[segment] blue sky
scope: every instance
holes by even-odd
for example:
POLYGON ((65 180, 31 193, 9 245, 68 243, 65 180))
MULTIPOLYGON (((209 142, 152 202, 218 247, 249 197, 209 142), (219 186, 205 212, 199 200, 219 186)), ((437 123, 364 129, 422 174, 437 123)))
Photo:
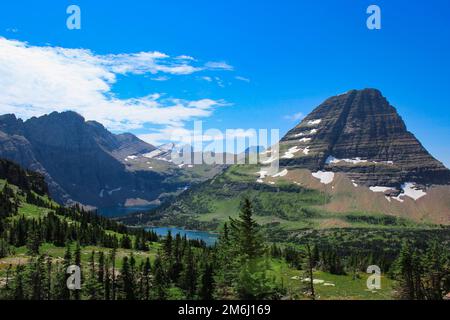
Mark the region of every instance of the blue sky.
POLYGON ((105 125, 116 131, 124 130, 147 136, 151 140, 163 141, 165 127, 190 130, 194 119, 203 119, 205 128, 279 128, 282 135, 297 123, 299 113, 305 115, 326 98, 349 90, 370 87, 378 88, 398 110, 409 128, 434 156, 450 167, 450 76, 450 4, 447 0, 425 1, 338 0, 318 1, 235 1, 161 1, 105 1, 61 0, 21 1, 4 1, 0 7, 0 35, 3 39, 0 55, 0 69, 9 86, 30 79, 22 67, 28 62, 34 71, 32 77, 45 66, 46 81, 38 77, 22 89, 28 94, 0 97, 0 111, 15 111, 25 117, 44 111, 41 107, 32 108, 33 104, 62 105, 80 96, 84 103, 99 102, 95 111, 79 103, 75 106, 89 118, 106 119, 105 125), (115 108, 159 108, 164 114, 154 119, 138 112, 134 119, 119 121, 107 112, 98 113, 98 108, 107 108, 111 102, 115 108), (382 11, 382 30, 368 30, 366 26, 366 8, 371 4, 378 4, 382 11), (80 6, 82 13, 82 30, 66 29, 66 7, 72 4, 80 6), (29 93, 29 85, 42 81, 42 91, 52 87, 64 92, 64 82, 77 83, 65 97, 50 91, 36 97, 29 93), (142 52, 163 53, 165 58, 152 56, 145 61, 156 62, 151 69, 138 65, 133 54, 142 52), (59 78, 64 70, 72 70, 75 76, 59 78), (91 51, 62 51, 55 48, 84 49, 91 51), (86 84, 94 85, 95 93, 83 88, 86 84), (182 55, 195 58, 183 60, 182 55), (24 63, 14 63, 20 57, 24 63))

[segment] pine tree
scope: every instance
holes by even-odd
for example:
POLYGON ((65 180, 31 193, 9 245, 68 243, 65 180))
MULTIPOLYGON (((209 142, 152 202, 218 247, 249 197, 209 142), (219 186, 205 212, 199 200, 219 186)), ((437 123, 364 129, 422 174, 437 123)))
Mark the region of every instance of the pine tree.
POLYGON ((111 258, 110 257, 106 259, 105 273, 104 278, 104 299, 106 300, 110 300, 111 298, 111 285, 110 266, 110 262, 111 258))
POLYGON ((165 300, 167 295, 167 279, 163 266, 162 260, 159 254, 158 254, 155 260, 153 269, 154 277, 154 281, 153 285, 155 298, 158 300, 165 300))
MULTIPOLYGON (((74 254, 74 265, 80 267, 80 276, 82 280, 83 278, 83 273, 81 269, 81 251, 80 244, 81 243, 77 242, 74 254)), ((81 290, 76 289, 76 290, 73 291, 74 299, 76 300, 80 300, 81 298, 81 290)))
POLYGON ((45 278, 47 274, 45 271, 44 256, 40 256, 38 257, 34 257, 32 261, 28 265, 27 280, 26 282, 29 289, 29 298, 32 300, 43 300, 46 296, 46 280, 45 278))
POLYGON ((306 291, 308 296, 313 300, 316 298, 314 286, 314 278, 313 273, 314 263, 313 256, 309 243, 307 243, 306 246, 306 258, 305 267, 307 279, 308 279, 306 291))
POLYGON ((57 278, 55 286, 55 291, 54 295, 55 299, 60 300, 70 300, 71 295, 69 290, 67 286, 67 280, 69 276, 67 273, 67 269, 71 264, 71 253, 70 244, 68 243, 66 247, 66 251, 65 251, 63 264, 59 266, 57 274, 57 278))
POLYGON ((103 252, 101 250, 99 253, 98 263, 97 280, 100 290, 100 296, 104 296, 104 290, 105 266, 105 256, 103 252))
POLYGON ((197 284, 197 270, 195 262, 193 253, 191 247, 188 247, 184 262, 183 261, 184 268, 180 276, 180 287, 185 291, 187 298, 191 299, 195 296, 197 284))
POLYGON ((203 266, 199 287, 199 291, 198 295, 201 300, 212 300, 213 298, 214 284, 213 269, 211 264, 207 262, 205 262, 203 266))
POLYGON ((89 300, 98 300, 102 298, 102 293, 100 289, 100 285, 98 281, 98 276, 95 267, 95 251, 92 251, 89 263, 89 272, 88 279, 85 286, 87 296, 89 300))
POLYGON ((230 218, 233 237, 237 246, 238 254, 245 259, 254 259, 262 256, 264 250, 262 238, 259 232, 259 226, 253 218, 253 209, 250 200, 245 198, 239 215, 239 219, 235 220, 230 218))
POLYGON ((244 199, 238 219, 234 219, 230 218, 231 224, 230 241, 228 258, 233 260, 231 267, 233 271, 232 277, 234 290, 241 299, 269 299, 276 298, 284 291, 275 280, 267 275, 270 268, 265 252, 265 244, 258 225, 253 218, 253 210, 251 202, 247 199, 244 199))
POLYGON ((14 300, 24 300, 28 297, 26 297, 24 281, 24 273, 25 267, 22 265, 18 265, 16 268, 14 283, 14 300))
POLYGON ((150 299, 151 275, 151 265, 150 260, 147 256, 143 269, 143 276, 142 274, 143 280, 143 290, 142 299, 144 300, 148 300, 150 299))
POLYGON ((124 257, 123 259, 121 272, 120 277, 121 286, 122 294, 122 299, 127 300, 135 300, 135 296, 133 282, 132 275, 131 271, 128 257, 124 257))
POLYGON ((116 247, 113 247, 110 257, 112 265, 112 270, 111 289, 111 294, 112 300, 116 300, 116 280, 115 269, 116 251, 117 251, 116 247))
POLYGON ((37 230, 35 229, 29 233, 29 235, 27 241, 27 245, 28 253, 33 256, 39 255, 39 248, 41 244, 40 236, 37 230))
POLYGON ((52 300, 52 258, 49 256, 47 256, 46 261, 47 276, 46 277, 46 295, 45 299, 48 300, 52 300))

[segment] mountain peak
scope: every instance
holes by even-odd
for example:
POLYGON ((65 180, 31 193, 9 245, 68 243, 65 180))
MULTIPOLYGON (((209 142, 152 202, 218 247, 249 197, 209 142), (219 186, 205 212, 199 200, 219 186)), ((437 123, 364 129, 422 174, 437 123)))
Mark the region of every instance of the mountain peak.
POLYGON ((423 184, 450 184, 450 171, 430 155, 412 133, 408 132, 404 123, 397 111, 377 89, 364 89, 362 90, 351 90, 344 94, 329 98, 315 109, 281 140, 281 152, 296 147, 302 151, 297 153, 293 156, 282 158, 279 164, 290 167, 307 168, 313 170, 326 170, 338 172, 345 172, 360 184, 397 186, 406 181, 412 181, 423 184))

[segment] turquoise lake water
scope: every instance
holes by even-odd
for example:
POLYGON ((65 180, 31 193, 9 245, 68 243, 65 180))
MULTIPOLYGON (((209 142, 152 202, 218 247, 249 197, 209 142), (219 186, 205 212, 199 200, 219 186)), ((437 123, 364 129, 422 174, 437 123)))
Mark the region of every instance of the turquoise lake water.
POLYGON ((188 239, 195 240, 202 240, 209 246, 213 246, 217 241, 219 235, 212 233, 204 231, 192 230, 187 230, 179 228, 171 227, 151 227, 146 230, 151 230, 155 232, 159 236, 166 236, 169 230, 174 237, 178 233, 182 238, 185 234, 188 239))
MULTIPOLYGON (((188 239, 195 240, 202 240, 209 246, 213 246, 217 241, 218 235, 210 232, 195 230, 186 230, 181 228, 169 227, 151 227, 146 230, 152 230, 159 236, 166 236, 170 229, 172 236, 174 236, 179 233, 182 238, 185 234, 188 239)), ((135 206, 133 207, 110 207, 102 208, 98 209, 98 213, 103 216, 108 217, 119 217, 138 212, 142 212, 149 211, 157 206, 135 206)))

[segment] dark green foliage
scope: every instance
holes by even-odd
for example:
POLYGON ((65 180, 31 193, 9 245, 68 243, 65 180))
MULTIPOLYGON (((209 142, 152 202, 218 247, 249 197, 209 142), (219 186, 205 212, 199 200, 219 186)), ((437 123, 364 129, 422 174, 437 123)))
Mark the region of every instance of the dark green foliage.
POLYGON ((398 280, 398 285, 397 290, 398 298, 408 300, 441 300, 445 294, 450 291, 450 253, 447 247, 435 241, 432 241, 425 252, 413 247, 407 242, 404 243, 399 256, 395 263, 394 275, 398 280))

